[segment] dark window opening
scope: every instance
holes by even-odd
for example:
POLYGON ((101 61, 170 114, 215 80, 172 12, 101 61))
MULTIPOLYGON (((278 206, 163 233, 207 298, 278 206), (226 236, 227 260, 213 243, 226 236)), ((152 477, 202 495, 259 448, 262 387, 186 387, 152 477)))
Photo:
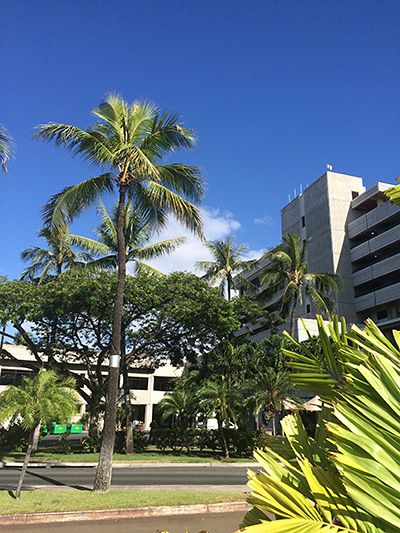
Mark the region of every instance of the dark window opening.
POLYGON ((165 377, 155 377, 154 380, 154 390, 163 391, 169 391, 173 390, 174 386, 174 382, 173 378, 165 377))
POLYGON ((22 370, 2 368, 0 376, 0 385, 17 385, 21 383, 23 378, 32 377, 32 372, 28 370, 22 370))
POLYGON ((309 314, 310 314, 311 310, 311 306, 312 305, 308 304, 306 306, 306 313, 309 314))
POLYGON ((134 390, 148 390, 148 378, 140 377, 129 377, 129 389, 134 390))
POLYGON ((381 320, 389 318, 388 317, 388 311, 387 309, 384 309, 377 311, 377 320, 381 320))
POLYGON ((305 226, 305 216, 302 216, 301 219, 301 227, 304 228, 305 226))

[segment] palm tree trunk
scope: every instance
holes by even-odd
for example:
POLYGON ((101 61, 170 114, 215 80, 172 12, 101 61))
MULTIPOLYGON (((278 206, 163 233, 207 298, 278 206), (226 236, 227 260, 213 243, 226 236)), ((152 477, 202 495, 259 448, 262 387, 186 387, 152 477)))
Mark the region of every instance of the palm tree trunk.
POLYGON ((228 273, 227 278, 227 291, 228 301, 232 300, 231 299, 231 278, 230 273, 228 273))
POLYGON ((98 465, 94 482, 93 491, 97 493, 104 493, 110 490, 112 471, 112 461, 115 439, 115 433, 116 413, 119 379, 120 356, 121 342, 121 330, 123 314, 123 304, 126 276, 126 262, 125 241, 123 232, 125 201, 127 186, 123 184, 120 188, 118 211, 117 242, 118 246, 118 281, 113 318, 109 373, 108 378, 108 386, 105 411, 104 425, 98 465))
POLYGON ((229 457, 229 449, 226 438, 225 433, 223 429, 223 423, 220 411, 216 409, 216 415, 218 426, 221 436, 223 446, 223 450, 225 455, 225 458, 228 459, 229 457))
POLYGON ((297 293, 298 292, 295 292, 294 297, 292 309, 291 314, 290 330, 290 334, 293 338, 294 337, 295 327, 295 314, 297 303, 297 298, 298 300, 297 293))
POLYGON ((27 451, 25 457, 23 465, 16 490, 16 500, 20 500, 20 495, 23 482, 27 469, 32 452, 32 451, 37 449, 38 439, 39 441, 40 429, 41 425, 40 420, 33 429, 32 428, 29 434, 27 451))

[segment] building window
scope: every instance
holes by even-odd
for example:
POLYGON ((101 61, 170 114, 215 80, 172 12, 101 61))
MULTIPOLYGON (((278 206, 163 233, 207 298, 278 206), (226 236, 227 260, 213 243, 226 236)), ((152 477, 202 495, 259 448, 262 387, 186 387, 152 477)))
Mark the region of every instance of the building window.
POLYGON ((173 378, 165 377, 155 377, 154 380, 154 390, 163 391, 169 391, 173 390, 174 386, 174 382, 173 378))
POLYGON ((301 219, 301 227, 304 228, 305 226, 305 216, 302 216, 301 219))
POLYGON ((134 390, 148 390, 148 378, 146 377, 129 377, 129 389, 134 390))
POLYGON ((358 197, 359 196, 359 192, 355 191, 352 191, 352 199, 354 199, 358 197))
POLYGON ((310 304, 306 304, 306 313, 309 314, 310 314, 311 310, 311 306, 310 304))
POLYGON ((378 311, 377 312, 377 320, 383 320, 388 318, 388 311, 387 309, 383 309, 378 311))
POLYGON ((0 377, 0 385, 16 385, 20 384, 23 378, 32 377, 32 372, 28 370, 24 370, 3 368, 2 367, 0 377))

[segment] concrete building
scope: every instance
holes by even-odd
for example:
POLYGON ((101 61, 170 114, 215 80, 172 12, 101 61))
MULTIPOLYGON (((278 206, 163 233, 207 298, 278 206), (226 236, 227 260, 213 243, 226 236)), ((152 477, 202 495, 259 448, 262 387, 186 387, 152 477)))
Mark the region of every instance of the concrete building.
MULTIPOLYGON (((183 369, 173 367, 167 364, 152 371, 148 369, 139 367, 130 369, 129 373, 130 389, 133 396, 132 402, 134 419, 144 423, 144 429, 149 429, 152 420, 156 414, 156 407, 167 391, 171 390, 171 381, 182 374, 183 369)), ((21 365, 18 364, 8 358, 0 357, 0 394, 8 385, 17 384, 23 377, 29 377, 32 371, 28 366, 23 366, 24 362, 30 366, 39 366, 34 357, 25 346, 17 346, 4 344, 4 349, 17 358, 21 365)), ((86 371, 84 366, 76 363, 70 363, 71 369, 78 374, 84 374, 86 371)), ((85 412, 85 401, 81 398, 80 416, 85 412)), ((107 375, 108 367, 104 366, 103 374, 107 375)))
MULTIPOLYGON (((292 232, 299 234, 303 241, 309 240, 307 247, 307 261, 310 272, 335 272, 340 274, 344 287, 342 292, 335 295, 337 312, 345 316, 348 322, 362 324, 366 318, 370 317, 384 330, 390 330, 400 326, 400 208, 389 201, 383 192, 394 185, 378 183, 366 191, 362 178, 328 171, 312 184, 281 210, 281 221, 282 235, 292 232)), ((299 319, 306 319, 307 326, 313 332, 313 318, 316 312, 306 297, 302 305, 297 307, 297 337, 301 339, 306 336, 299 319)), ((268 261, 263 261, 247 277, 252 280, 257 280, 261 270, 268 268, 268 261)), ((272 311, 279 310, 279 295, 266 306, 272 311)), ((263 332, 255 332, 255 340, 262 338, 263 332)))

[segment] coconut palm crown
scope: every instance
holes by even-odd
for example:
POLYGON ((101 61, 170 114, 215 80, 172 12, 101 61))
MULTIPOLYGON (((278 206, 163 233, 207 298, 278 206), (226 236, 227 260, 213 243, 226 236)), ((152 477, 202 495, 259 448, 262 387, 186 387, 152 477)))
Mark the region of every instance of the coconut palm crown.
POLYGON ((232 290, 234 285, 233 277, 236 273, 240 278, 242 284, 250 285, 244 277, 240 275, 240 272, 250 269, 254 264, 255 260, 243 260, 244 255, 248 250, 247 246, 240 244, 235 240, 233 235, 231 234, 219 240, 209 241, 206 245, 214 260, 212 261, 202 261, 195 263, 198 270, 205 272, 204 279, 212 285, 218 284, 222 295, 227 294, 227 298, 230 302, 232 290))
MULTIPOLYGON (((169 254, 186 241, 185 237, 175 238, 151 244, 147 243, 154 233, 154 229, 149 221, 144 220, 132 206, 132 202, 128 199, 124 214, 124 234, 125 240, 126 262, 134 262, 135 272, 148 272, 160 274, 158 270, 142 261, 169 254)), ((69 235, 69 242, 80 247, 98 258, 93 257, 86 265, 87 269, 95 271, 107 269, 116 269, 118 265, 118 248, 117 237, 118 215, 118 204, 115 204, 110 215, 101 201, 98 211, 102 219, 100 225, 94 228, 97 240, 75 235, 69 235)))
POLYGON ((71 237, 75 237, 69 234, 68 228, 65 224, 53 228, 49 227, 45 227, 39 230, 38 235, 46 240, 48 248, 35 247, 21 251, 21 258, 25 261, 30 261, 31 263, 23 272, 20 279, 24 281, 37 281, 40 283, 51 276, 56 276, 58 279, 64 271, 70 270, 81 267, 91 259, 91 255, 84 252, 76 252, 71 246, 71 237))
POLYGON ((269 258, 271 262, 270 266, 260 275, 260 284, 262 288, 258 296, 261 301, 268 301, 281 291, 280 304, 280 314, 285 318, 290 314, 290 336, 294 335, 296 305, 302 303, 304 294, 308 296, 315 307, 323 313, 328 314, 334 309, 334 301, 329 297, 329 293, 340 291, 342 287, 340 274, 330 272, 314 273, 309 273, 306 258, 306 242, 301 242, 300 236, 294 233, 288 233, 283 239, 282 243, 272 250, 266 253, 262 258, 269 258))

